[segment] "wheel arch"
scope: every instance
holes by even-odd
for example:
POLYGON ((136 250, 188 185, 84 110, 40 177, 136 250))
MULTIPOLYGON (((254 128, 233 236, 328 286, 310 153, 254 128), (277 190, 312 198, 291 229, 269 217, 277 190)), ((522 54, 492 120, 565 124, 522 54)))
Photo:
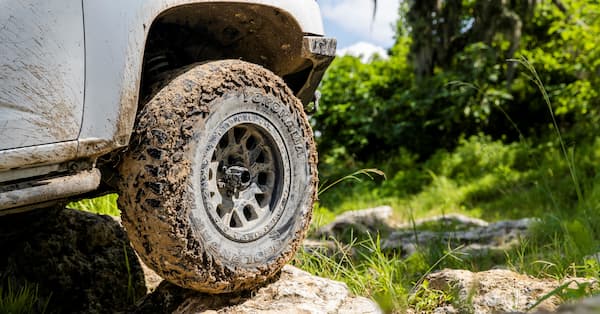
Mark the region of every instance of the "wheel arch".
POLYGON ((147 95, 152 93, 151 86, 162 79, 161 75, 171 70, 178 69, 190 64, 210 60, 239 59, 263 66, 280 76, 286 78, 290 87, 296 93, 308 78, 306 71, 311 69, 312 64, 309 59, 302 58, 303 31, 298 23, 290 13, 278 8, 251 3, 211 2, 185 4, 170 8, 157 16, 152 23, 146 38, 142 66, 140 93, 138 105, 142 105, 147 95))
POLYGON ((148 50, 165 25, 177 28, 188 28, 192 35, 209 35, 213 32, 220 32, 219 36, 213 36, 208 47, 201 52, 202 37, 196 38, 192 49, 184 51, 186 42, 178 41, 168 52, 186 55, 187 64, 216 58, 215 51, 226 47, 224 58, 241 59, 262 65, 285 79, 295 92, 301 89, 309 78, 313 62, 308 58, 303 57, 303 35, 308 34, 323 34, 323 29, 318 5, 313 1, 250 0, 224 1, 203 0, 129 1, 125 4, 120 1, 102 1, 84 0, 86 47, 86 70, 85 109, 77 154, 79 158, 100 156, 127 145, 136 115, 145 99, 153 80, 146 65, 153 50, 148 50), (107 19, 112 19, 111 23, 107 23, 107 19))

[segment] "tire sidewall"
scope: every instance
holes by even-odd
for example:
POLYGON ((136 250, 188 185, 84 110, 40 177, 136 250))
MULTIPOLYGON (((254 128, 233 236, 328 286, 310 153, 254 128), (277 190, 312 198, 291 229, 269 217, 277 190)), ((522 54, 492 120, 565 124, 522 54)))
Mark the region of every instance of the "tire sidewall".
POLYGON ((190 191, 193 197, 184 199, 192 199, 190 218, 193 229, 206 252, 220 260, 224 265, 233 268, 253 269, 267 266, 272 263, 278 263, 280 258, 289 258, 302 238, 310 219, 314 189, 310 161, 310 148, 306 137, 312 134, 307 134, 301 119, 306 119, 299 114, 292 104, 287 104, 281 99, 263 89, 251 87, 227 91, 209 104, 209 114, 201 125, 202 129, 196 131, 191 151, 192 157, 190 191), (284 180, 289 181, 289 191, 283 191, 281 215, 268 231, 257 239, 245 242, 234 240, 224 235, 217 227, 208 214, 204 201, 207 196, 203 194, 202 182, 206 182, 206 161, 215 141, 219 141, 218 130, 222 126, 222 122, 234 116, 245 115, 261 117, 274 127, 267 131, 274 137, 281 137, 284 147, 279 151, 284 167, 289 167, 289 171, 284 171, 284 180))

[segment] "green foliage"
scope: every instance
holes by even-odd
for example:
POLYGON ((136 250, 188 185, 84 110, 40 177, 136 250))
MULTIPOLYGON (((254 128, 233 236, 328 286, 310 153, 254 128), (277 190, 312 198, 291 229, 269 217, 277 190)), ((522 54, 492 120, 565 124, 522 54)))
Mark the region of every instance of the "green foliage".
MULTIPOLYGON (((526 10, 517 9, 523 24, 515 57, 524 57, 537 69, 539 82, 543 83, 552 101, 552 111, 547 110, 547 101, 530 82, 531 73, 508 60, 506 51, 511 44, 504 35, 495 36, 488 41, 470 39, 429 75, 415 80, 414 70, 416 62, 409 49, 414 40, 405 18, 399 20, 397 41, 388 60, 377 60, 364 65, 356 58, 345 56, 334 61, 321 86, 321 109, 313 118, 313 125, 316 130, 320 153, 326 165, 321 168, 329 175, 336 174, 329 164, 334 159, 340 168, 355 166, 357 162, 379 163, 395 156, 401 147, 416 155, 419 160, 425 160, 439 149, 453 149, 461 138, 483 133, 506 142, 519 141, 525 136, 536 142, 551 134, 550 114, 555 114, 558 127, 574 136, 584 138, 600 130, 600 96, 596 90, 600 83, 596 73, 600 65, 600 4, 587 1, 571 0, 564 1, 565 13, 550 1, 544 1, 526 10)), ((463 19, 467 20, 480 9, 478 1, 463 2, 463 19)), ((401 10, 406 14, 408 7, 401 10)))
POLYGON ((353 293, 373 298, 378 301, 385 312, 404 310, 407 305, 406 301, 407 289, 405 285, 411 275, 409 268, 409 264, 398 257, 386 255, 381 249, 378 239, 370 238, 360 242, 354 242, 347 246, 337 243, 338 249, 334 256, 329 256, 322 252, 308 252, 302 249, 297 254, 293 264, 313 274, 340 281, 345 282, 353 293), (349 254, 352 250, 356 251, 355 258, 349 254))
POLYGON ((421 284, 412 295, 409 296, 409 302, 414 310, 418 313, 433 313, 435 309, 442 306, 447 304, 451 304, 454 299, 453 296, 442 291, 430 288, 428 280, 424 280, 421 284))
POLYGON ((0 313, 13 314, 22 314, 45 313, 49 302, 50 298, 45 298, 40 296, 38 290, 38 286, 33 284, 27 283, 16 288, 14 281, 9 280, 2 286, 0 286, 0 313))
POLYGON ((120 216, 120 211, 117 206, 116 199, 117 201, 118 195, 116 194, 110 194, 92 199, 86 199, 75 202, 70 203, 67 207, 73 208, 98 214, 103 214, 113 216, 120 216))
POLYGON ((580 119, 592 119, 597 121, 598 113, 597 109, 598 95, 596 90, 591 86, 598 86, 599 80, 594 72, 600 65, 600 48, 599 43, 600 23, 598 19, 600 10, 600 4, 589 1, 565 1, 568 10, 565 14, 546 2, 536 13, 535 19, 538 24, 545 24, 547 40, 525 50, 523 54, 532 61, 542 75, 542 79, 545 85, 556 100, 556 114, 562 116, 576 113, 580 119))
MULTIPOLYGON (((445 268, 455 268, 481 271, 503 264, 516 271, 536 276, 560 279, 572 276, 598 278, 600 267, 596 255, 600 247, 600 154, 600 137, 579 143, 570 158, 566 161, 560 144, 552 138, 533 143, 526 141, 507 143, 482 134, 460 139, 455 150, 438 150, 427 161, 419 162, 407 151, 377 166, 388 173, 401 173, 382 181, 364 181, 359 184, 341 183, 321 195, 321 202, 314 216, 322 224, 333 219, 335 214, 348 210, 391 204, 395 211, 395 219, 404 221, 446 213, 464 213, 489 220, 512 219, 527 217, 541 217, 530 231, 530 236, 515 248, 495 255, 472 256, 460 253, 446 243, 433 241, 405 259, 383 253, 389 264, 399 269, 403 275, 398 277, 385 269, 378 270, 378 274, 402 289, 400 297, 402 302, 390 305, 387 298, 376 298, 371 284, 365 284, 367 278, 364 260, 316 255, 300 255, 298 265, 315 274, 347 282, 355 293, 372 297, 389 309, 402 312, 406 306, 427 312, 443 304, 450 304, 466 313, 473 305, 449 293, 430 289, 423 279, 430 272, 445 268), (577 175, 583 198, 579 201, 571 175, 570 162, 577 175)), ((558 290, 554 293, 564 301, 597 293, 591 286, 572 285, 558 290)), ((377 249, 367 242, 353 243, 353 248, 365 244, 376 253, 377 249)), ((441 226, 430 225, 427 230, 440 230, 441 226)))
POLYGON ((345 156, 356 153, 365 155, 372 148, 371 143, 389 137, 372 126, 386 119, 384 109, 388 107, 386 98, 390 96, 390 89, 395 88, 394 82, 390 82, 390 78, 396 77, 403 78, 408 82, 410 78, 404 74, 408 73, 403 62, 398 61, 394 65, 384 60, 377 60, 368 65, 362 63, 357 58, 346 56, 335 60, 326 75, 321 87, 322 99, 322 105, 312 121, 316 128, 320 151, 339 159, 337 156, 345 156))

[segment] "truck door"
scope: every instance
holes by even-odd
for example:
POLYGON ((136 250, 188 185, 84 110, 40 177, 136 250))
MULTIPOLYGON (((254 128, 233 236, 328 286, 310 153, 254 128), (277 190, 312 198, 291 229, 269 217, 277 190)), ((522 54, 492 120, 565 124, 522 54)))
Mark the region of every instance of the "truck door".
POLYGON ((9 149, 61 142, 78 139, 83 111, 84 93, 84 39, 82 5, 81 0, 0 0, 0 151, 9 149))

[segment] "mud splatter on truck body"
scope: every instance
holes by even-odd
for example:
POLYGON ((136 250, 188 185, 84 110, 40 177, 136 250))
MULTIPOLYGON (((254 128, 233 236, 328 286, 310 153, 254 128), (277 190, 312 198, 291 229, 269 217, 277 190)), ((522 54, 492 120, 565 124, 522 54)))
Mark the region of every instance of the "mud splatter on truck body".
POLYGON ((0 150, 19 148, 52 143, 63 142, 77 139, 83 111, 84 64, 83 16, 81 3, 73 0, 60 0, 61 6, 56 6, 57 1, 10 0, 0 2, 0 138, 0 150))

